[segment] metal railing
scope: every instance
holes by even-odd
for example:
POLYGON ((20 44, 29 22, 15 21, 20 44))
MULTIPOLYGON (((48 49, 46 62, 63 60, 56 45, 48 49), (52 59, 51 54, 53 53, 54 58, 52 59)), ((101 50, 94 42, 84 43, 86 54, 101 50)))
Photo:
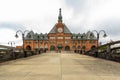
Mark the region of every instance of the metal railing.
POLYGON ((105 59, 116 61, 120 62, 120 46, 112 47, 111 49, 111 46, 116 44, 120 44, 120 41, 116 41, 114 42, 109 43, 99 46, 99 47, 85 52, 86 55, 92 56, 105 59))
POLYGON ((21 50, 15 49, 14 51, 11 49, 0 49, 0 62, 5 62, 6 61, 13 60, 21 58, 26 58, 24 56, 28 57, 31 56, 36 55, 38 53, 39 54, 44 53, 43 51, 39 51, 41 52, 39 53, 36 51, 26 50, 25 49, 23 54, 23 50, 21 50))

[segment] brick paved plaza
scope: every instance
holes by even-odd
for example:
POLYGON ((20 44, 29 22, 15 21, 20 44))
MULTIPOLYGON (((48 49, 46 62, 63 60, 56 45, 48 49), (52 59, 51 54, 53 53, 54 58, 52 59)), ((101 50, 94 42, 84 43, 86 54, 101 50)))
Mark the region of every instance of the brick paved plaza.
POLYGON ((120 63, 105 60, 92 57, 84 55, 69 53, 59 53, 49 52, 51 53, 47 53, 33 56, 25 58, 23 58, 15 60, 2 63, 0 63, 0 80, 120 80, 120 63))

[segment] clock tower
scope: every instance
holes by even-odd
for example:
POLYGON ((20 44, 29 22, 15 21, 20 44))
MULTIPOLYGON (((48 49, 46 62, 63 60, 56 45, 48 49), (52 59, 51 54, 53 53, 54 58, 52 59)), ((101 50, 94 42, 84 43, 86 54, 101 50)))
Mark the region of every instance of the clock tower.
MULTIPOLYGON (((64 50, 65 50, 65 47, 68 46, 69 46, 69 50, 71 47, 70 46, 72 45, 68 44, 71 42, 72 33, 70 31, 67 27, 63 22, 62 17, 62 11, 60 7, 59 12, 58 19, 58 23, 55 24, 55 25, 51 30, 48 35, 49 36, 50 44, 49 46, 55 46, 55 50, 61 50, 59 51, 64 50)), ((51 50, 51 49, 52 48, 48 49, 51 50)))
POLYGON ((61 8, 59 10, 58 23, 56 26, 56 33, 60 34, 63 33, 64 33, 64 25, 62 23, 62 19, 61 8))

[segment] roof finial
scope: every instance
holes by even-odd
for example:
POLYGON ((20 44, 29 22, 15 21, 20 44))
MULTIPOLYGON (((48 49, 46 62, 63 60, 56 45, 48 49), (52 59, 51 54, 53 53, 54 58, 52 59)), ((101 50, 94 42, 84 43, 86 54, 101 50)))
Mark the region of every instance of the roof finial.
POLYGON ((59 10, 59 14, 61 15, 61 7, 59 10))
POLYGON ((62 22, 62 18, 61 11, 61 7, 59 10, 58 22, 62 22))

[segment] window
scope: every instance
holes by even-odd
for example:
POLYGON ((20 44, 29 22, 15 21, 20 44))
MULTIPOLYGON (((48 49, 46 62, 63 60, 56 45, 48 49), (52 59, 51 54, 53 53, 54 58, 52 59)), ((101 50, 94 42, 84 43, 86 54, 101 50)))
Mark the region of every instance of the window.
POLYGON ((55 37, 50 37, 50 39, 55 39, 55 37))
POLYGON ((38 48, 38 45, 36 44, 35 48, 38 48))
POLYGON ((70 42, 69 41, 65 41, 65 44, 69 44, 70 42))
POLYGON ((78 49, 80 49, 80 45, 79 44, 78 49))
POLYGON ((38 42, 34 42, 37 44, 38 44, 38 42))
POLYGON ((41 44, 44 42, 40 41, 40 45, 41 44))
POLYGON ((31 42, 28 42, 28 44, 31 44, 31 42))
POLYGON ((63 37, 57 37, 57 39, 63 39, 63 37))
POLYGON ((78 44, 80 44, 80 41, 78 41, 78 44))
POLYGON ((71 39, 71 37, 65 37, 65 39, 71 39))
POLYGON ((31 42, 26 42, 26 44, 31 44, 31 42))
POLYGON ((55 42, 54 41, 50 41, 50 44, 55 44, 55 42))
POLYGON ((93 40, 89 41, 90 44, 94 44, 95 42, 96 41, 91 41, 93 40))
POLYGON ((83 44, 86 44, 87 41, 83 41, 83 44))

